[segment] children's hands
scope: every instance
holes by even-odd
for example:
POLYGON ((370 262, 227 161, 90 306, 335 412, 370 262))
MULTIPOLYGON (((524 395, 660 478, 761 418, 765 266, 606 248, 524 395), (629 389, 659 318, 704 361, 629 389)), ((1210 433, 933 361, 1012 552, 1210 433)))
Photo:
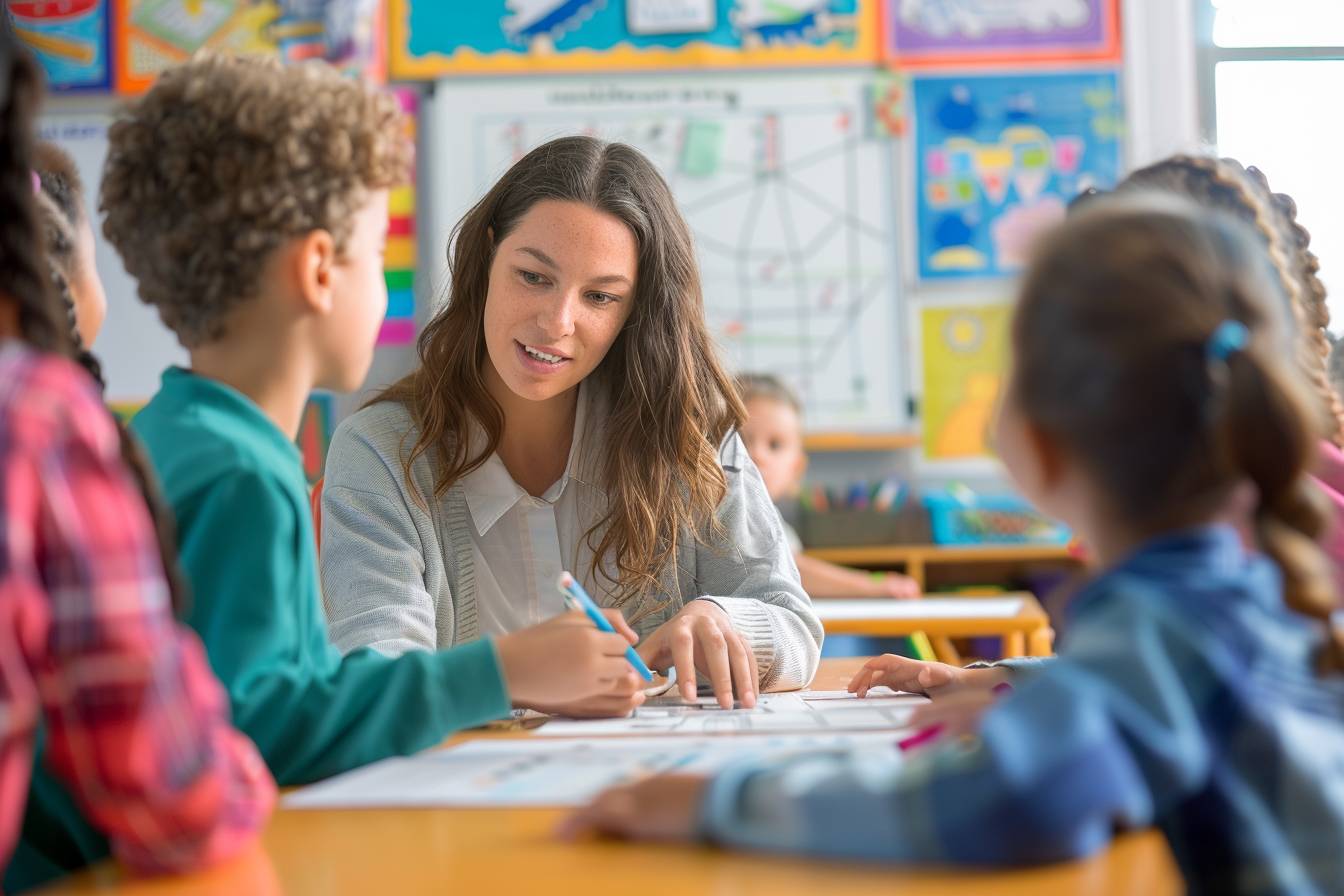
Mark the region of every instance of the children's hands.
POLYGON ((675 842, 689 841, 695 837, 696 820, 709 783, 709 778, 691 775, 660 775, 639 782, 610 789, 600 794, 587 806, 567 817, 561 824, 557 832, 562 839, 571 840, 587 835, 605 835, 629 839, 675 842))
POLYGON ((542 710, 592 716, 626 715, 643 701, 640 679, 625 657, 626 647, 637 642, 638 637, 617 610, 603 610, 617 633, 601 633, 582 612, 574 611, 499 638, 497 648, 508 692, 514 705, 542 710))
POLYGON ((915 580, 907 576, 897 573, 891 573, 874 581, 876 596, 899 599, 913 599, 921 596, 921 588, 915 580))
POLYGON ((1007 681, 1009 674, 1007 670, 994 668, 984 669, 968 669, 941 663, 920 661, 890 654, 868 660, 849 683, 848 690, 863 698, 872 687, 884 685, 894 690, 926 694, 935 699, 963 690, 981 690, 988 692, 997 684, 1007 681))
POLYGON ((631 669, 625 677, 614 682, 610 690, 596 696, 556 703, 530 703, 527 707, 543 713, 577 719, 620 718, 628 716, 647 700, 644 690, 645 682, 631 669))
POLYGON ((638 651, 651 668, 664 669, 675 665, 681 697, 688 701, 696 699, 696 670, 708 677, 721 708, 728 709, 733 705, 734 686, 743 707, 755 707, 759 678, 755 657, 749 645, 733 627, 730 617, 721 607, 709 600, 697 599, 686 604, 679 613, 652 633, 638 651))

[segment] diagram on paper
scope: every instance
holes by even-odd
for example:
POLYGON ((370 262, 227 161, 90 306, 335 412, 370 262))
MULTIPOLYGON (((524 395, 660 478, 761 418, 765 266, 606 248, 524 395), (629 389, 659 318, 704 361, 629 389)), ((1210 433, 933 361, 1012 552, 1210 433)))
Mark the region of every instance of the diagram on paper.
POLYGON ((708 324, 732 369, 776 373, 801 393, 811 428, 871 427, 904 423, 896 353, 899 277, 896 270, 891 177, 883 140, 872 135, 862 78, 757 78, 644 82, 626 89, 616 85, 516 89, 509 98, 485 99, 476 91, 463 96, 471 108, 516 108, 512 116, 472 113, 476 193, 483 192, 507 167, 541 142, 566 134, 586 134, 633 145, 651 158, 668 180, 693 234, 699 256, 708 324))
POLYGON ((577 806, 586 802, 606 788, 664 772, 710 774, 743 759, 782 761, 798 754, 841 751, 855 753, 869 761, 892 765, 901 762, 892 734, 827 734, 697 738, 624 738, 592 741, 530 738, 474 741, 449 749, 432 751, 411 757, 387 759, 329 779, 284 797, 287 809, 396 806, 515 807, 577 806))
POLYGON ((821 699, 811 699, 808 693, 792 692, 760 695, 754 709, 722 709, 714 697, 703 697, 689 705, 677 700, 652 700, 637 709, 628 718, 601 720, 550 720, 538 730, 538 735, 546 737, 580 737, 650 735, 706 735, 795 734, 854 731, 894 731, 906 727, 915 708, 928 698, 910 694, 897 694, 882 688, 867 699, 844 699, 831 692, 821 699))

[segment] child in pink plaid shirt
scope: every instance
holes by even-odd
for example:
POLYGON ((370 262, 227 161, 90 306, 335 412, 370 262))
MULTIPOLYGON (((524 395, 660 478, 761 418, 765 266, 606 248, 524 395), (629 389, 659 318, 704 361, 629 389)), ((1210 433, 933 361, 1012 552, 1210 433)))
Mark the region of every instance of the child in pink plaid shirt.
MULTIPOLYGON (((52 291, 48 266, 33 244, 36 222, 31 171, 31 117, 41 85, 35 62, 18 48, 8 25, 0 21, 0 269, 6 273, 0 285, 0 863, 8 864, 22 818, 36 737, 45 736, 50 765, 123 861, 140 871, 181 870, 212 862, 237 851, 252 839, 274 802, 274 784, 251 743, 230 726, 223 692, 211 674, 197 639, 172 621, 172 589, 156 528, 131 470, 123 462, 121 436, 87 373, 72 362, 70 329, 52 291)), ((8 869, 7 886, 21 889, 42 877, 34 865, 8 869)))

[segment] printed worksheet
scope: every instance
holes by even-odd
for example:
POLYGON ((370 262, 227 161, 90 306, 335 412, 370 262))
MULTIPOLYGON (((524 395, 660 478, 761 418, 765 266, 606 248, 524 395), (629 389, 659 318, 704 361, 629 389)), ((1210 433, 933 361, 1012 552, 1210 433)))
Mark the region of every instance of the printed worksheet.
POLYGON ((928 698, 911 694, 900 694, 881 688, 873 690, 865 700, 843 692, 795 692, 760 695, 755 709, 722 709, 713 697, 701 697, 691 703, 668 697, 652 699, 626 718, 593 720, 552 719, 535 732, 541 737, 576 737, 654 735, 692 735, 834 732, 895 731, 908 726, 910 713, 928 698))
POLYGON ((388 759, 296 791, 283 799, 285 808, 308 809, 392 807, 558 807, 582 805, 606 787, 665 772, 710 774, 742 759, 776 760, 803 753, 858 751, 884 764, 901 762, 894 734, 824 734, 711 738, 657 737, 589 741, 527 738, 479 740, 410 757, 388 759))

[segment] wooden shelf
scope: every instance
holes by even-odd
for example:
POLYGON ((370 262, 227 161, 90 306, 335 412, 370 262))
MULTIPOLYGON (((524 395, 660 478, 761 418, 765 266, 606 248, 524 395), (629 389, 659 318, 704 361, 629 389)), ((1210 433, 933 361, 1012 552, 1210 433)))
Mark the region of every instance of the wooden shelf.
POLYGON ((1042 564, 1061 567, 1075 567, 1079 562, 1063 545, 1014 545, 944 546, 923 544, 811 549, 804 551, 807 555, 841 565, 862 568, 898 568, 916 581, 923 590, 953 584, 982 584, 1015 578, 1021 567, 1028 564, 1042 564))
POLYGON ((918 561, 926 563, 1018 562, 1040 560, 1066 560, 1073 559, 1065 545, 994 545, 972 546, 908 545, 877 546, 806 549, 807 555, 839 564, 856 566, 902 564, 918 561))
POLYGON ((876 452, 901 450, 917 447, 920 443, 920 435, 912 433, 836 433, 816 433, 805 435, 803 440, 804 450, 811 452, 834 452, 865 451, 876 452))

